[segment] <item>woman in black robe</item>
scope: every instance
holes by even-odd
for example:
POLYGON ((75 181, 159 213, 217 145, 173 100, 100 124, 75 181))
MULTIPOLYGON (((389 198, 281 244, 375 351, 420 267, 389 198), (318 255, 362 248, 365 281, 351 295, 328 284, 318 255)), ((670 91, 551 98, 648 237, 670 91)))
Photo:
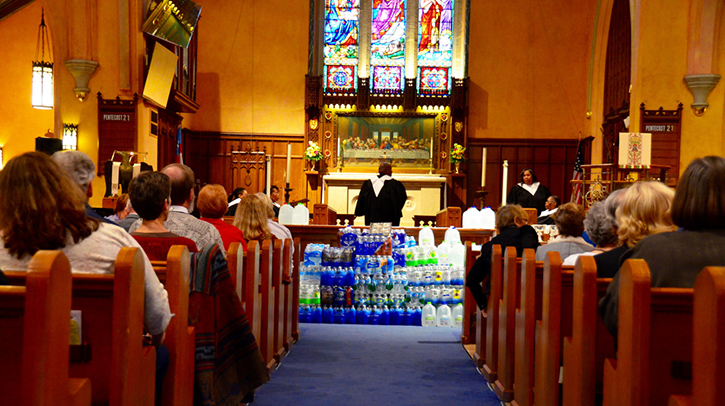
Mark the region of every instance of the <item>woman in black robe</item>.
POLYGON ((551 194, 547 188, 539 182, 537 177, 532 169, 528 168, 522 171, 520 175, 520 182, 513 186, 509 191, 506 202, 509 204, 518 204, 524 208, 537 208, 537 214, 542 212, 545 208, 545 204, 547 199, 551 194))

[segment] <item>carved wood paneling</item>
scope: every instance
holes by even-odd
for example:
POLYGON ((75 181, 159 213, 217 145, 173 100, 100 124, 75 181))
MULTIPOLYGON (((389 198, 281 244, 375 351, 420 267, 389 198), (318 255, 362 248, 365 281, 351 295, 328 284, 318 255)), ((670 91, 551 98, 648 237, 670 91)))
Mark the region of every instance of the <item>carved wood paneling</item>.
MULTIPOLYGON (((559 196, 563 202, 568 202, 570 197, 572 188, 569 182, 572 178, 577 151, 578 140, 574 139, 481 139, 473 138, 468 141, 468 160, 464 165, 467 189, 466 206, 480 205, 473 192, 481 189, 482 161, 482 153, 484 146, 487 150, 486 173, 486 205, 495 208, 499 207, 503 193, 507 194, 509 189, 519 180, 519 174, 523 169, 532 168, 535 172, 540 182, 548 188, 552 194, 559 196), (502 186, 503 166, 503 160, 508 160, 508 182, 506 186, 502 186)), ((585 143, 585 163, 591 162, 591 137, 581 141, 585 143)))
POLYGON ((645 105, 643 102, 640 106, 641 117, 640 120, 640 132, 652 134, 652 140, 651 163, 657 165, 665 165, 670 166, 666 183, 672 186, 676 185, 680 173, 679 164, 680 158, 681 124, 683 104, 679 103, 677 110, 664 110, 662 106, 657 110, 645 110, 645 105))

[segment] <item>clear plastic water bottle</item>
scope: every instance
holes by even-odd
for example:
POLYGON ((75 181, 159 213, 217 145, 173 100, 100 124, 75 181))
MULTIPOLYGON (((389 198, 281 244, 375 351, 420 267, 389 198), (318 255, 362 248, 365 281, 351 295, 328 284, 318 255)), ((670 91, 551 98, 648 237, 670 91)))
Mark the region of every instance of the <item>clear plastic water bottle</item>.
POLYGON ((453 326, 457 328, 461 328, 463 323, 463 309, 464 311, 463 305, 459 303, 455 305, 451 311, 452 314, 453 326))
POLYGON ((427 303, 422 309, 421 318, 422 316, 421 322, 423 327, 434 327, 436 324, 436 309, 431 303, 427 303))
POLYGON ((441 327, 451 327, 452 325, 451 309, 447 304, 443 304, 436 309, 436 326, 441 327))

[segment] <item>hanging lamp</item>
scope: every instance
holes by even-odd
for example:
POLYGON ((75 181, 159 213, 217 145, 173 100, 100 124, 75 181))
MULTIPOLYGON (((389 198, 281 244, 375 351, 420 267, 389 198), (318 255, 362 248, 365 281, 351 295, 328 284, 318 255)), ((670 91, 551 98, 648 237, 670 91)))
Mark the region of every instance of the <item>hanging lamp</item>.
POLYGON ((44 21, 44 11, 42 11, 40 24, 38 34, 35 59, 32 63, 32 104, 35 109, 53 109, 53 65, 50 42, 47 27, 44 21), (46 62, 46 45, 47 47, 47 55, 48 59, 46 62))

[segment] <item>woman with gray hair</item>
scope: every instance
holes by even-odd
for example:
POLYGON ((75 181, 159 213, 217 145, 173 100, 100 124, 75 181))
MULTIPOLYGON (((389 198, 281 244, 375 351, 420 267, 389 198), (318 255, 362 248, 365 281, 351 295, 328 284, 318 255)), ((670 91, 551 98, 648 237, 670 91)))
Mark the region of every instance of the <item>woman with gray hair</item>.
POLYGON ((617 247, 618 243, 618 237, 613 227, 612 220, 607 214, 604 202, 597 202, 589 209, 583 222, 585 230, 590 239, 594 242, 596 246, 594 250, 588 252, 573 254, 565 258, 562 265, 574 265, 578 257, 582 255, 596 255, 608 251, 617 247))

